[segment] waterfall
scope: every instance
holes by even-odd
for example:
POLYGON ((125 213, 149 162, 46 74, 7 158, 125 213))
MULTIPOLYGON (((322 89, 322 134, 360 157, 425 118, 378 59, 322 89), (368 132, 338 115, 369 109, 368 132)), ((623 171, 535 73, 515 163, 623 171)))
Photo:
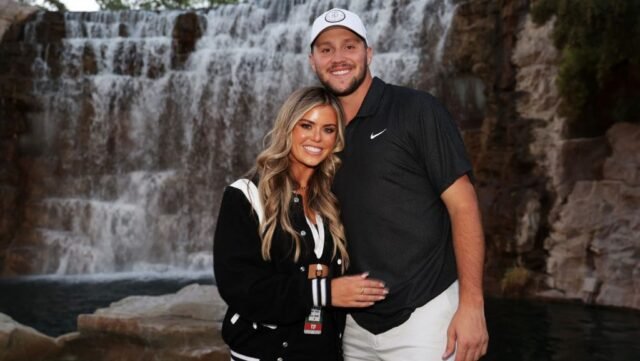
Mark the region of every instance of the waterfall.
POLYGON ((64 13, 64 35, 57 46, 39 40, 39 25, 43 20, 43 13, 26 25, 24 40, 39 50, 32 65, 33 95, 42 110, 29 116, 30 134, 20 141, 34 159, 25 221, 8 252, 19 255, 27 247, 33 260, 31 274, 69 274, 150 271, 210 271, 212 267, 212 240, 220 197, 224 186, 250 168, 279 106, 294 89, 317 83, 308 64, 308 33, 314 17, 334 6, 347 8, 359 14, 368 28, 368 37, 374 50, 372 72, 387 82, 434 89, 447 29, 455 9, 450 0, 269 1, 256 0, 199 11, 64 13))

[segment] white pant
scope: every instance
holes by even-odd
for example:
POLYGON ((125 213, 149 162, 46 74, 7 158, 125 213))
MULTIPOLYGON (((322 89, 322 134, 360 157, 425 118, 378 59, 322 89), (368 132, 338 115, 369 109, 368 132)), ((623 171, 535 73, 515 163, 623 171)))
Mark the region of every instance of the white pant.
MULTIPOLYGON (((348 314, 343 339, 344 361, 354 361, 358 360, 369 361, 442 361, 442 356, 445 351, 447 339, 447 330, 451 320, 458 307, 458 282, 456 281, 446 290, 423 306, 416 309, 411 315, 409 319, 402 324, 383 333, 375 335, 361 327, 348 314)), ((455 353, 448 359, 455 360, 455 353)))

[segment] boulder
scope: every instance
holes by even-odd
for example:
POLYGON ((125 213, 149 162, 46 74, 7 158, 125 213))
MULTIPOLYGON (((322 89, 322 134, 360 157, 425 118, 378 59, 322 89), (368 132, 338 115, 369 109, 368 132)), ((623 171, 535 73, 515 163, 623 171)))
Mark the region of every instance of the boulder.
POLYGON ((6 315, 0 313, 0 360, 5 361, 23 361, 27 360, 32 361, 48 360, 59 352, 60 348, 54 339, 43 334, 32 328, 22 325, 6 315))
POLYGON ((159 296, 133 296, 114 303, 110 307, 97 310, 96 313, 78 316, 78 332, 62 336, 57 340, 65 345, 63 359, 103 361, 137 361, 141 360, 168 361, 204 361, 229 360, 229 354, 220 334, 221 324, 226 308, 215 286, 206 286, 193 284, 174 294, 159 296))

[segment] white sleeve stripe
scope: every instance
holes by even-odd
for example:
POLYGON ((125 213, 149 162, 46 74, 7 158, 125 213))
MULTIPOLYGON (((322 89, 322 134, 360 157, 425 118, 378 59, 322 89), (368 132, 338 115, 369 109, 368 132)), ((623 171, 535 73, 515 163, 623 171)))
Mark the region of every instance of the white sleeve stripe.
POLYGON ((259 192, 257 187, 251 180, 242 178, 229 185, 242 191, 245 196, 249 201, 257 214, 260 223, 262 223, 264 218, 264 212, 259 195, 259 192))
POLYGON ((320 283, 321 291, 321 300, 322 306, 327 306, 327 297, 326 282, 326 278, 322 278, 320 283))
POLYGON ((316 278, 312 279, 312 293, 313 303, 315 307, 318 307, 319 305, 318 292, 318 283, 316 278))
POLYGON ((233 358, 241 360, 252 361, 260 361, 258 358, 250 357, 239 353, 232 350, 230 350, 230 351, 232 358, 233 360, 233 358))

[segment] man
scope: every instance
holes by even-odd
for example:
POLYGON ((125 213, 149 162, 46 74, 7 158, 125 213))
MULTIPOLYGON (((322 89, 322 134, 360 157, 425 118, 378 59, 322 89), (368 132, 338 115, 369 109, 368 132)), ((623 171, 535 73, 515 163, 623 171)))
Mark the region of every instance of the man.
POLYGON ((482 285, 484 241, 475 191, 468 175, 472 171, 460 135, 448 112, 436 99, 427 93, 387 84, 371 75, 369 68, 373 53, 367 42, 365 26, 357 15, 344 9, 333 9, 319 16, 313 24, 310 36, 311 51, 309 61, 320 82, 338 96, 344 108, 347 122, 343 162, 334 182, 334 190, 339 198, 352 264, 351 273, 370 272, 371 276, 385 282, 390 291, 385 300, 361 311, 355 310, 348 316, 343 340, 345 360, 477 360, 486 353, 488 338, 485 321, 482 285))

